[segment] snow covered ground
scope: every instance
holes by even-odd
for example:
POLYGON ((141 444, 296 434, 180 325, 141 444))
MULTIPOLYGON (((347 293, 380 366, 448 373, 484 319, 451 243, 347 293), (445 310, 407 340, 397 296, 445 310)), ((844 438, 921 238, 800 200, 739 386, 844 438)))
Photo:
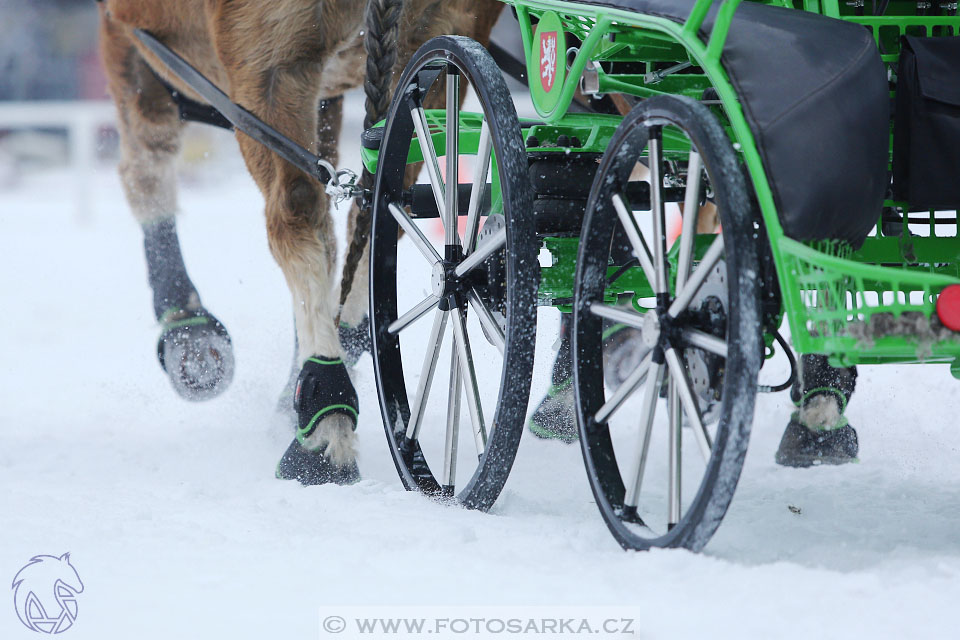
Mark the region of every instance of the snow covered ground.
MULTIPOLYGON (((960 469, 954 382, 946 366, 863 368, 848 416, 861 435, 861 463, 843 468, 783 469, 772 459, 790 410, 787 394, 759 398, 751 446, 736 498, 717 535, 701 555, 680 551, 624 553, 609 535, 591 500, 578 447, 524 437, 512 476, 492 513, 482 514, 441 505, 402 490, 384 441, 370 359, 359 362, 361 484, 307 488, 273 479, 273 467, 291 438, 291 426, 273 409, 289 368, 293 340, 289 293, 267 250, 259 193, 236 157, 222 161, 182 185, 180 229, 186 262, 206 304, 229 328, 236 348, 237 372, 231 389, 213 401, 197 405, 177 398, 156 361, 157 327, 152 315, 139 229, 127 211, 114 170, 96 171, 92 220, 77 222, 65 171, 27 174, 17 186, 0 191, 0 583, 11 579, 32 555, 68 552, 85 585, 70 638, 318 638, 320 607, 375 605, 613 605, 646 638, 957 638, 960 574, 960 469)), ((545 390, 557 316, 543 312, 534 396, 545 390)), ((0 639, 34 637, 16 620, 12 591, 0 596, 0 639)), ((344 166, 358 166, 351 134, 340 159, 344 166)), ((782 367, 762 374, 777 382, 786 370, 782 367)))

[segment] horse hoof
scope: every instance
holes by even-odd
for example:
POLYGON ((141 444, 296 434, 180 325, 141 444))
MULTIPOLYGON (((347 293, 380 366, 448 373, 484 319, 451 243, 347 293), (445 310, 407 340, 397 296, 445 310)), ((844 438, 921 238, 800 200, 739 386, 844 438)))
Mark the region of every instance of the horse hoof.
POLYGON ((360 479, 356 463, 355 432, 358 414, 358 398, 342 359, 315 356, 307 359, 298 377, 294 397, 294 407, 297 413, 297 429, 296 436, 277 466, 276 474, 278 478, 299 480, 304 486, 329 483, 350 484, 360 479))
POLYGON ((341 321, 338 331, 344 362, 349 367, 353 367, 364 352, 371 352, 372 346, 370 334, 370 324, 368 316, 364 316, 360 323, 355 326, 351 326, 341 321))
POLYGON ((226 330, 218 320, 204 310, 178 312, 163 319, 163 332, 158 342, 158 356, 160 363, 178 394, 184 398, 193 401, 208 400, 222 393, 229 385, 233 377, 235 366, 231 340, 226 330))
POLYGON ((326 447, 313 451, 306 450, 298 440, 294 439, 279 462, 276 469, 276 477, 280 479, 295 480, 306 486, 333 483, 340 485, 349 485, 357 482, 361 479, 356 461, 337 466, 326 454, 326 447))

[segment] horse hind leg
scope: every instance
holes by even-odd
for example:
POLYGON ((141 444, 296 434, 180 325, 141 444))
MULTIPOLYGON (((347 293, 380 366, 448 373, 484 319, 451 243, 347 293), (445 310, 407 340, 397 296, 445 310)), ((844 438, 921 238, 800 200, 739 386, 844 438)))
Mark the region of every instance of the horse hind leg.
POLYGON ((143 225, 145 253, 147 257, 149 281, 154 292, 154 310, 163 330, 157 344, 158 359, 179 395, 189 400, 200 401, 212 398, 223 392, 232 380, 235 366, 231 340, 226 329, 220 321, 205 309, 186 271, 180 249, 173 217, 143 225))
POLYGON ((149 283, 152 289, 155 315, 163 328, 157 347, 159 360, 177 393, 190 400, 203 400, 216 396, 227 388, 235 371, 231 339, 222 324, 204 308, 184 264, 176 229, 175 214, 177 210, 175 163, 180 147, 182 128, 177 109, 169 94, 133 47, 127 32, 104 16, 101 27, 103 55, 111 92, 118 108, 122 155, 119 170, 127 201, 143 232, 149 283))
MULTIPOLYGON (((369 268, 369 242, 363 242, 362 252, 355 269, 352 281, 341 311, 338 331, 344 358, 350 366, 354 366, 364 352, 370 352, 372 348, 370 333, 368 288, 369 268)), ((356 239, 356 229, 361 212, 357 204, 353 203, 350 210, 347 237, 351 245, 356 239)), ((336 294, 339 301, 340 292, 336 294)))

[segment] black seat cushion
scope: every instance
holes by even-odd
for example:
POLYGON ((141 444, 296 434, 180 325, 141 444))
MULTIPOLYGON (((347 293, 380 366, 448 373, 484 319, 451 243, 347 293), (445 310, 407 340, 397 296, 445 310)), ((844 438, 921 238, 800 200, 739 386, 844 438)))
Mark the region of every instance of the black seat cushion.
MULTIPOLYGON (((748 123, 756 140, 786 235, 799 240, 840 239, 859 245, 877 221, 888 186, 889 134, 889 90, 886 71, 870 32, 863 26, 802 11, 744 2, 737 8, 722 55, 723 64, 738 95, 748 123)), ((596 0, 582 3, 628 10, 684 22, 694 5, 694 0, 596 0)), ((705 21, 700 37, 706 41, 716 15, 716 3, 705 21)))

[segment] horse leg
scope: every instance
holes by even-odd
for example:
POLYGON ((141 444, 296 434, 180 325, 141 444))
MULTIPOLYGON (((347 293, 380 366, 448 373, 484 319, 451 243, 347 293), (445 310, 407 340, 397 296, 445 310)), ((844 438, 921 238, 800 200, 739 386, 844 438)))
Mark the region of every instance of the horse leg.
MULTIPOLYGON (((300 480, 303 484, 350 483, 359 479, 355 458, 355 430, 358 412, 358 399, 343 362, 334 319, 337 310, 330 286, 336 250, 328 202, 321 185, 252 139, 238 133, 238 141, 247 165, 266 199, 266 220, 270 250, 284 274, 293 297, 300 369, 294 400, 297 413, 297 435, 277 466, 277 477, 300 480)), ((255 57, 244 59, 220 51, 221 60, 241 60, 241 64, 227 67, 234 99, 289 138, 316 152, 317 146, 319 70, 316 64, 255 57), (265 60, 263 68, 255 66, 258 60, 265 60)), ((225 43, 231 38, 222 36, 217 44, 225 43)))
POLYGON ((224 326, 205 309, 185 267, 179 244, 174 216, 177 210, 175 163, 180 147, 182 128, 177 108, 168 92, 134 48, 127 31, 103 14, 101 26, 101 46, 110 89, 118 109, 121 146, 120 176, 128 203, 144 234, 144 248, 155 313, 162 326, 162 333, 157 346, 158 357, 174 388, 182 396, 191 400, 202 400, 214 397, 226 389, 232 379, 234 363, 231 341, 224 326))
MULTIPOLYGON (((345 359, 353 366, 364 352, 368 352, 372 349, 368 311, 369 307, 368 291, 369 287, 369 242, 364 242, 361 256, 354 273, 352 284, 340 313, 339 335, 345 359)), ((357 218, 360 214, 359 208, 355 202, 351 207, 348 222, 347 238, 353 241, 356 236, 357 218)))
MULTIPOLYGON (((339 140, 342 126, 343 96, 321 99, 318 110, 317 137, 317 154, 337 167, 339 140)), ((361 322, 348 323, 342 316, 338 332, 344 359, 348 367, 354 364, 362 352, 370 350, 368 330, 369 323, 366 319, 366 287, 363 288, 362 308, 359 315, 361 322)), ((295 337, 291 370, 277 404, 277 411, 282 412, 293 410, 293 401, 301 366, 298 353, 298 342, 295 337)), ((354 202, 350 211, 348 238, 352 238, 355 219, 359 209, 354 202)), ((366 278, 366 250, 364 250, 363 277, 366 278)))

